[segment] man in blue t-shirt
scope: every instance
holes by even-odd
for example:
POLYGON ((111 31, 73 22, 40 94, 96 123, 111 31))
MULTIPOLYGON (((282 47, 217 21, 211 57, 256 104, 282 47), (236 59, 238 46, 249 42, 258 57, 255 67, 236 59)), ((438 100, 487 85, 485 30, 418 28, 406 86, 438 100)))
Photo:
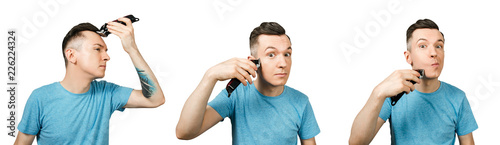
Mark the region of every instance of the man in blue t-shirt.
POLYGON ((292 49, 290 40, 283 27, 274 22, 263 22, 260 26, 255 28, 251 33, 250 38, 250 45, 251 55, 247 59, 235 58, 226 61, 214 66, 207 71, 198 86, 187 100, 183 108, 176 130, 176 134, 179 139, 193 139, 227 117, 231 118, 232 130, 233 144, 272 144, 276 145, 281 144, 286 145, 297 144, 297 134, 300 138, 301 144, 310 145, 315 144, 315 137, 320 131, 319 127, 316 121, 312 107, 306 95, 292 88, 285 85, 289 77, 292 60, 291 57, 292 49), (216 82, 234 78, 242 82, 229 96, 228 90, 222 90, 217 97, 209 103, 207 103, 216 82), (260 59, 260 68, 250 60, 256 60, 260 59), (251 79, 257 75, 259 75, 255 81, 251 79))
POLYGON ((110 59, 107 53, 108 48, 99 34, 95 32, 99 30, 93 25, 89 23, 82 23, 73 27, 64 38, 62 47, 66 68, 66 74, 62 81, 53 83, 39 88, 33 91, 26 104, 21 122, 18 126, 19 132, 14 144, 32 144, 36 136, 37 143, 41 145, 66 144, 83 144, 87 145, 102 144, 108 144, 109 132, 109 121, 112 113, 116 110, 122 111, 126 108, 152 108, 157 107, 163 104, 165 100, 161 89, 156 78, 148 65, 140 53, 136 45, 131 21, 127 18, 119 18, 118 20, 126 23, 126 25, 115 22, 108 22, 107 29, 113 34, 117 35, 121 40, 123 48, 129 55, 138 73, 142 88, 142 90, 134 90, 130 88, 123 87, 104 81, 96 81, 95 79, 104 77, 106 68, 106 64, 110 59))
POLYGON ((454 144, 456 134, 461 145, 467 145, 474 144, 472 132, 478 128, 469 103, 464 92, 457 88, 447 83, 438 80, 444 65, 444 36, 435 23, 428 19, 421 19, 409 27, 407 31, 407 49, 404 53, 407 63, 411 65, 413 70, 397 70, 375 87, 371 95, 366 104, 356 117, 353 124, 349 141, 350 144, 369 144, 383 125, 388 119, 390 123, 391 137, 392 144, 409 144, 413 145, 434 144, 432 145, 440 144, 447 145, 454 144), (391 101, 396 101, 396 98, 390 98, 402 92, 406 93, 395 104, 391 101), (420 74, 416 69, 424 69, 423 77, 419 80, 420 74))

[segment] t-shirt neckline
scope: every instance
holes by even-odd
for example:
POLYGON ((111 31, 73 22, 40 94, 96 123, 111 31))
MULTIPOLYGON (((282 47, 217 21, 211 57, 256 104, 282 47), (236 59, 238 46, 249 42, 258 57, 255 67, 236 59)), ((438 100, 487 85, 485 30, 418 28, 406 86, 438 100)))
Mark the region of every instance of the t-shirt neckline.
POLYGON ((429 93, 424 93, 419 91, 415 89, 414 92, 421 95, 432 95, 440 93, 443 87, 443 83, 444 82, 440 81, 440 85, 438 89, 436 91, 429 93))
POLYGON ((88 87, 90 87, 88 91, 84 93, 73 93, 69 91, 65 88, 62 86, 61 82, 56 82, 57 84, 56 86, 60 89, 64 90, 66 92, 71 95, 80 96, 91 94, 89 93, 93 91, 92 83, 93 84, 95 80, 93 80, 90 84, 90 86, 88 87))
POLYGON ((284 97, 287 91, 287 88, 285 84, 283 91, 280 95, 272 97, 273 96, 268 96, 264 95, 258 91, 253 83, 249 86, 256 92, 257 92, 260 97, 264 98, 273 99, 277 99, 282 97, 283 95, 284 97))

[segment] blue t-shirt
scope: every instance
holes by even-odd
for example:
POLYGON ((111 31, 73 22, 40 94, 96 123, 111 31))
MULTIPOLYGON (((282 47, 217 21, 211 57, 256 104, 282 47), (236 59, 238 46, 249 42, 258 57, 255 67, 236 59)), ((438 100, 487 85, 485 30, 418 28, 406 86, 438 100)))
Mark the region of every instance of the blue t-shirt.
POLYGON ((216 110, 222 118, 228 117, 231 119, 232 127, 233 144, 251 144, 274 145, 286 145, 297 144, 297 135, 302 139, 309 139, 319 134, 320 130, 315 118, 313 110, 307 96, 304 94, 292 88, 285 86, 281 95, 274 97, 264 96, 257 90, 253 84, 245 86, 240 84, 234 91, 229 98, 226 89, 222 90, 208 105, 216 110))
POLYGON ((115 110, 124 111, 123 107, 127 102, 132 90, 131 88, 122 87, 115 84, 104 81, 94 81, 91 82, 89 90, 85 93, 79 94, 75 94, 68 91, 57 82, 41 87, 33 91, 26 104, 22 119, 18 126, 19 131, 28 134, 37 136, 37 143, 40 145, 49 145, 78 144, 85 145, 108 144, 109 136, 109 121, 112 114, 115 110))
POLYGON ((477 129, 478 127, 472 112, 468 101, 464 92, 453 86, 444 82, 441 82, 440 87, 434 93, 423 93, 416 90, 402 97, 395 106, 392 106, 390 98, 386 99, 379 115, 381 119, 385 120, 389 119, 391 132, 391 138, 392 144, 416 144, 420 145, 425 144, 438 144, 447 145, 454 144, 455 140, 455 133, 459 136, 466 135, 477 129))

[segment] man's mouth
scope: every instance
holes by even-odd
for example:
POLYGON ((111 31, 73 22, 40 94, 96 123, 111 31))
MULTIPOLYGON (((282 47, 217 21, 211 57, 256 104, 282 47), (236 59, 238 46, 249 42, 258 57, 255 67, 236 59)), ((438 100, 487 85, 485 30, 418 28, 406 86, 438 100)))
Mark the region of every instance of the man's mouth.
POLYGON ((284 77, 288 74, 286 73, 276 73, 275 76, 282 77, 284 77))
POLYGON ((434 63, 430 66, 437 67, 439 66, 439 63, 434 63))

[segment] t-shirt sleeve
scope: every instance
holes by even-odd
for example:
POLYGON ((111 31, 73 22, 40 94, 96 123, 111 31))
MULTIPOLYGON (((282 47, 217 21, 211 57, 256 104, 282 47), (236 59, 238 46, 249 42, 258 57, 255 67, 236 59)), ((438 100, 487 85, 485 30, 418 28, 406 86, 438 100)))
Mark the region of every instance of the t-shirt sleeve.
POLYGON ((210 106, 216 111, 217 111, 220 116, 224 119, 225 118, 231 116, 234 110, 233 104, 231 99, 237 98, 239 93, 235 92, 239 89, 237 88, 231 95, 231 97, 228 97, 228 94, 226 90, 224 89, 211 101, 207 104, 210 106))
POLYGON ((313 137, 314 137, 320 133, 320 129, 315 117, 312 107, 309 101, 308 100, 303 114, 300 130, 299 128, 299 130, 298 134, 301 139, 309 139, 313 137))
POLYGON ((466 97, 464 97, 460 109, 458 113, 458 117, 457 121, 456 130, 458 136, 466 135, 470 133, 478 128, 478 126, 474 117, 469 103, 466 97))
POLYGON ((19 131, 25 133, 25 134, 36 135, 38 134, 41 128, 40 119, 40 107, 38 98, 35 95, 35 93, 32 93, 28 99, 24 109, 24 112, 21 120, 18 126, 19 131))
POLYGON ((124 87, 117 85, 113 83, 106 82, 106 91, 110 93, 111 97, 111 103, 114 111, 115 110, 124 111, 125 108, 123 108, 127 103, 133 89, 132 88, 124 87))
POLYGON ((391 114, 392 108, 391 102, 390 98, 386 98, 382 107, 379 114, 379 117, 385 121, 387 121, 387 119, 389 119, 391 114))

